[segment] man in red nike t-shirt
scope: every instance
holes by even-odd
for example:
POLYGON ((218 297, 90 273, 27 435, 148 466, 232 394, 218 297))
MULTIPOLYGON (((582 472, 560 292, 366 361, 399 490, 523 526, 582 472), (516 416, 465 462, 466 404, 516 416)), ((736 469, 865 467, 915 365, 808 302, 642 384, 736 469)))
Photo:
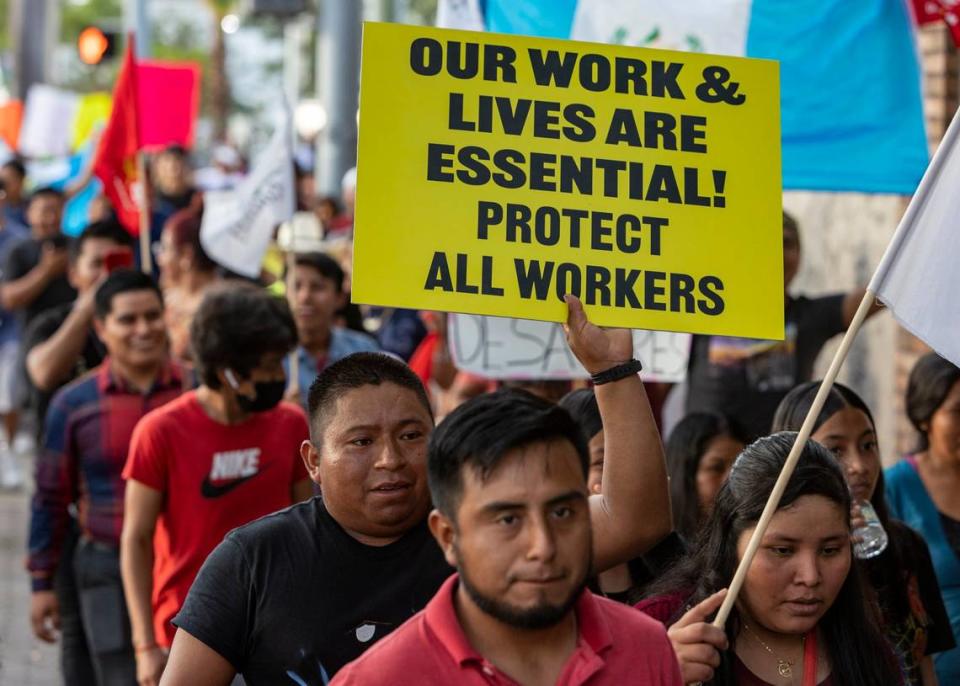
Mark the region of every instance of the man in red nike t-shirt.
POLYGON ((175 630, 169 621, 177 613, 203 561, 231 529, 310 497, 313 489, 299 455, 300 444, 309 436, 304 414, 298 406, 280 402, 287 384, 281 361, 297 342, 295 325, 286 303, 254 288, 233 283, 206 295, 191 325, 191 340, 201 387, 143 418, 134 432, 123 476, 127 482, 121 550, 123 583, 131 618, 139 684, 158 683, 175 630))

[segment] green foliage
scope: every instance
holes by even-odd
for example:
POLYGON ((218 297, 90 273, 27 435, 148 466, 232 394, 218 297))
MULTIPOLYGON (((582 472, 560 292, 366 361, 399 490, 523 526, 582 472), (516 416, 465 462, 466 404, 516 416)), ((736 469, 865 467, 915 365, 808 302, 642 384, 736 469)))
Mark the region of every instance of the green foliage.
POLYGON ((218 19, 222 19, 225 15, 229 13, 236 3, 236 0, 206 0, 208 4, 214 12, 218 19))
POLYGON ((10 4, 9 0, 0 0, 0 52, 7 50, 10 46, 9 26, 9 20, 10 4))
POLYGON ((410 0, 409 11, 418 15, 425 24, 431 25, 435 23, 437 7, 437 0, 410 0))
POLYGON ((86 4, 76 4, 69 2, 61 2, 61 17, 60 38, 63 43, 75 45, 80 32, 88 25, 97 25, 109 29, 122 30, 123 22, 123 13, 122 0, 87 0, 86 4))

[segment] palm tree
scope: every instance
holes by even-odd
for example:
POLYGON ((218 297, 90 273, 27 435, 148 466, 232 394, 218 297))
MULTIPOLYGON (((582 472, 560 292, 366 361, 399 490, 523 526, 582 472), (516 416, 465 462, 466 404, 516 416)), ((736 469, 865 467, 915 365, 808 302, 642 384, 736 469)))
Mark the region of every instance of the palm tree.
POLYGON ((222 20, 229 14, 236 0, 206 0, 213 14, 214 22, 214 39, 211 58, 211 71, 209 80, 212 111, 214 127, 214 139, 219 142, 225 142, 227 135, 227 123, 230 106, 230 87, 226 67, 225 37, 221 27, 222 20))

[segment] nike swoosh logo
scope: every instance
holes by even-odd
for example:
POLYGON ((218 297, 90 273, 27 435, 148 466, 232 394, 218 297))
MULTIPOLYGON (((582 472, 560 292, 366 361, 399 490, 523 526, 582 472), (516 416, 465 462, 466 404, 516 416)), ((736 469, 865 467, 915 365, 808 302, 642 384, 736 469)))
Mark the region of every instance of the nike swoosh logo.
POLYGON ((210 482, 209 475, 205 478, 201 485, 201 495, 206 498, 215 498, 220 497, 228 493, 243 483, 258 475, 256 473, 251 475, 235 479, 219 485, 215 485, 210 482))

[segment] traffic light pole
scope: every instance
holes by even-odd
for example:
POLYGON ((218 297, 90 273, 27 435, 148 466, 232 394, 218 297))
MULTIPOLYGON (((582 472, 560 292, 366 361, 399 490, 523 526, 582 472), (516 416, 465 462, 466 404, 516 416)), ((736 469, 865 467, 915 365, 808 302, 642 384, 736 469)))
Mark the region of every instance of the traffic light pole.
POLYGON ((356 163, 357 133, 362 7, 362 0, 321 0, 318 13, 317 42, 317 90, 329 120, 318 137, 315 174, 317 191, 321 195, 339 196, 342 175, 356 163))
POLYGON ((124 22, 126 31, 133 33, 135 37, 136 59, 141 60, 150 57, 151 34, 149 16, 147 9, 148 0, 124 0, 124 22))
POLYGON ((46 57, 48 45, 48 24, 50 9, 48 0, 13 0, 9 8, 9 15, 11 30, 10 35, 13 42, 15 85, 16 97, 24 101, 32 84, 45 82, 46 73, 46 57))

